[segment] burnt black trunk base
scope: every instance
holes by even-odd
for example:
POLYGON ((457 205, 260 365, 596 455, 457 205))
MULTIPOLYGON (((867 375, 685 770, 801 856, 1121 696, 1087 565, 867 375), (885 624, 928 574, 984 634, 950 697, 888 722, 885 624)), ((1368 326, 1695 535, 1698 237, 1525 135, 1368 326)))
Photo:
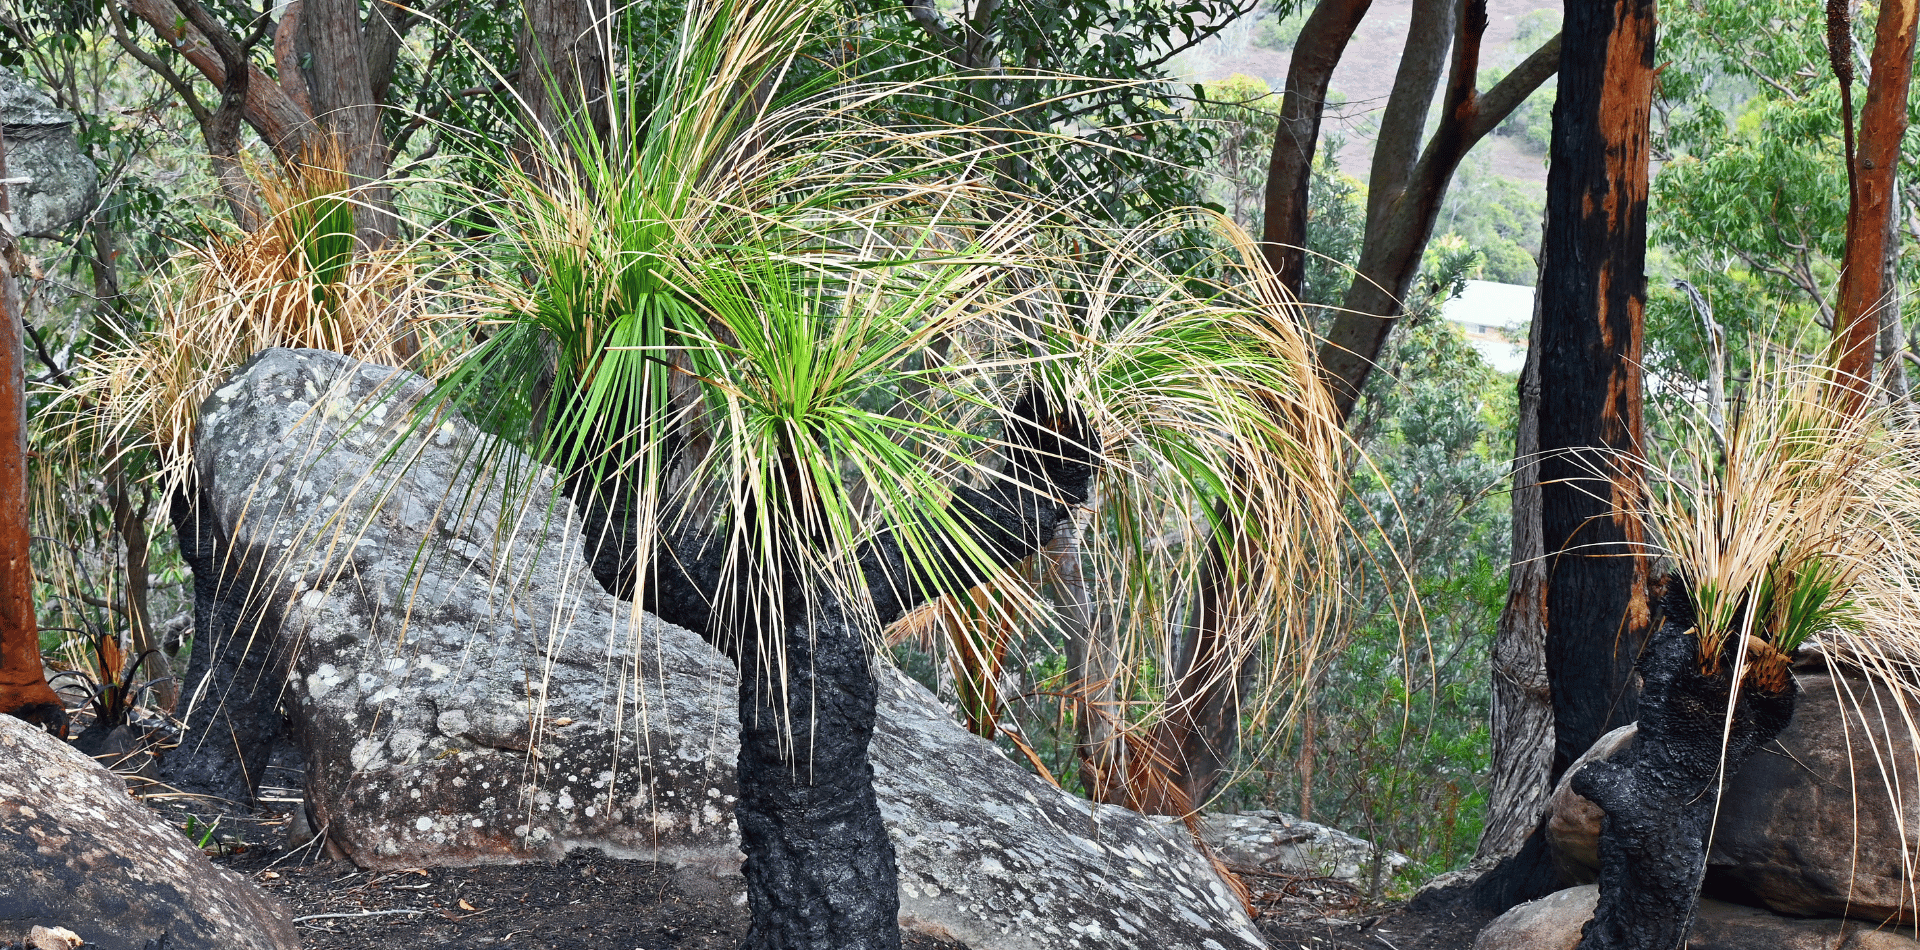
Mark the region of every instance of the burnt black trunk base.
POLYGON ((260 606, 253 597, 252 573, 229 561, 228 549, 207 503, 190 488, 175 491, 170 501, 170 513, 182 554, 191 569, 194 595, 194 638, 176 715, 186 728, 180 745, 164 753, 160 779, 173 787, 246 805, 254 804, 266 765, 286 736, 286 722, 277 707, 287 666, 271 645, 260 606))
POLYGON ((1715 675, 1702 674, 1690 609, 1675 610, 1670 597, 1669 618, 1650 641, 1640 666, 1644 682, 1638 731, 1633 743, 1610 761, 1592 762, 1573 777, 1572 790, 1596 803, 1605 812, 1599 844, 1599 903, 1579 943, 1580 950, 1676 950, 1683 945, 1696 911, 1708 847, 1707 836, 1716 811, 1722 774, 1730 779, 1759 746, 1777 736, 1791 718, 1796 688, 1789 679, 1785 690, 1775 694, 1749 686, 1740 687, 1730 734, 1726 730, 1726 709, 1734 691, 1731 656, 1723 658, 1715 675))
POLYGON ((737 657, 741 672, 739 707, 742 723, 735 813, 747 858, 743 868, 753 928, 741 946, 747 950, 897 950, 901 946, 895 852, 878 808, 868 750, 876 719, 877 689, 862 633, 822 594, 810 609, 790 606, 785 627, 786 681, 761 658, 737 657))
MULTIPOLYGON (((637 575, 640 546, 630 486, 583 467, 567 479, 567 490, 582 518, 586 553, 598 583, 617 597, 639 596, 641 607, 697 633, 732 659, 739 670, 740 745, 735 812, 745 855, 744 873, 752 926, 742 946, 748 950, 897 950, 901 946, 896 856, 877 803, 868 748, 876 723, 878 693, 866 633, 876 631, 920 602, 988 580, 991 568, 953 553, 944 565, 909 564, 893 536, 883 533, 857 552, 867 601, 851 611, 827 581, 808 572, 823 559, 788 550, 772 563, 723 577, 725 532, 652 538, 645 585, 637 575), (778 578, 778 608, 758 611, 759 578, 778 578)), ((956 486, 949 509, 956 526, 1002 568, 1045 547, 1071 506, 1087 501, 1098 453, 1097 440, 1076 407, 1053 407, 1043 393, 1031 389, 1015 403, 1007 425, 1009 475, 985 490, 956 486)), ((814 542, 799 537, 781 540, 797 546, 814 542)))

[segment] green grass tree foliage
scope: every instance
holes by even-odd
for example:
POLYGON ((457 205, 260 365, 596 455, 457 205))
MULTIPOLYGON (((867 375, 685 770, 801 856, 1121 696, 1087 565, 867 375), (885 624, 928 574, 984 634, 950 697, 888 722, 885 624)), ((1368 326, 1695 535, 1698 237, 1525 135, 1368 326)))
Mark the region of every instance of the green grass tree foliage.
POLYGON ((955 84, 877 85, 793 68, 824 12, 819 0, 748 4, 717 0, 688 7, 669 57, 632 89, 612 87, 607 134, 575 124, 536 140, 538 167, 501 166, 475 262, 496 275, 490 336, 443 383, 441 396, 530 445, 560 469, 569 499, 586 517, 588 554, 603 585, 705 635, 740 665, 741 821, 755 947, 897 947, 893 862, 865 760, 876 695, 868 664, 884 624, 934 595, 974 587, 1047 544, 1079 505, 1111 528, 1089 552, 1141 606, 1127 628, 1134 650, 1153 650, 1216 534, 1231 524, 1234 656, 1316 663, 1337 575, 1323 555, 1339 532, 1339 427, 1311 373, 1307 341, 1259 268, 1252 241, 1215 215, 1182 215, 1133 233, 1086 227, 1031 190, 1010 191, 1003 165, 1055 144, 1047 133, 1008 140, 1005 126, 954 127, 940 117, 955 84), (1193 544, 1151 545, 1171 524, 1198 524, 1193 544), (1209 251, 1181 243, 1210 229, 1222 235, 1209 251))

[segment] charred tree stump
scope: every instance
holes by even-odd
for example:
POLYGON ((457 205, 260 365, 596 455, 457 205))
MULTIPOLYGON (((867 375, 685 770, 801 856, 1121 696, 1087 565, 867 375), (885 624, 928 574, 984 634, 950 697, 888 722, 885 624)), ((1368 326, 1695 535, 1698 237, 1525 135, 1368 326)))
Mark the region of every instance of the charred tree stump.
POLYGON ((1710 831, 1724 780, 1732 777, 1759 746, 1776 737, 1791 719, 1797 687, 1785 668, 1785 657, 1752 639, 1745 680, 1733 682, 1734 641, 1730 636, 1720 655, 1703 664, 1692 608, 1682 593, 1669 596, 1666 621, 1651 639, 1639 665, 1643 680, 1638 731, 1632 744, 1610 761, 1592 762, 1573 777, 1572 788, 1605 811, 1599 843, 1599 900, 1594 916, 1584 929, 1579 950, 1676 950, 1683 945, 1697 908, 1710 831), (1727 717, 1729 703, 1734 704, 1730 727, 1727 717))
POLYGON ((741 727, 735 813, 747 859, 743 868, 752 922, 742 950, 897 950, 901 947, 896 855, 879 810, 868 751, 876 720, 877 690, 866 640, 841 607, 816 595, 813 604, 789 604, 784 631, 785 670, 774 669, 763 659, 735 657, 740 669, 739 708, 741 727))
POLYGON ((177 715, 186 729, 180 745, 163 754, 161 779, 174 787, 246 805, 254 804, 266 765, 286 736, 286 723, 278 708, 289 658, 273 648, 270 637, 254 636, 262 627, 264 605, 254 595, 257 571, 231 561, 228 547, 205 496, 190 485, 175 491, 170 500, 170 514, 183 558, 191 569, 194 597, 194 635, 177 715))
MULTIPOLYGON (((912 564, 894 538, 883 535, 856 553, 870 606, 844 604, 828 582, 799 566, 818 561, 792 555, 786 564, 761 565, 782 594, 777 610, 758 611, 739 591, 722 591, 721 585, 742 583, 743 575, 722 578, 727 546, 693 532, 657 539, 645 584, 638 584, 634 506, 610 499, 631 489, 612 478, 597 488, 576 474, 568 489, 584 522, 586 553, 602 586, 617 596, 640 595, 641 607, 699 634, 734 661, 740 672, 739 705, 741 724, 735 816, 740 830, 751 925, 743 950, 899 950, 897 860, 875 794, 869 748, 877 717, 878 690, 869 635, 919 604, 990 580, 986 567, 950 550, 948 564, 912 564)), ((1088 499, 1098 453, 1097 441, 1077 409, 1051 406, 1044 394, 1031 390, 1012 407, 1007 427, 1009 477, 984 490, 957 486, 947 515, 1002 569, 1045 548, 1074 506, 1088 499)))

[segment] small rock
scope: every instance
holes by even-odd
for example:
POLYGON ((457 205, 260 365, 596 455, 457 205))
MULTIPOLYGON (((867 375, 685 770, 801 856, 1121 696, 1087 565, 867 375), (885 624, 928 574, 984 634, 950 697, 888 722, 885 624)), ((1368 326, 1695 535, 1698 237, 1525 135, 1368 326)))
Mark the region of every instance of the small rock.
POLYGON ((76 933, 63 927, 48 927, 35 925, 26 937, 29 950, 73 950, 82 946, 84 942, 76 933))
POLYGON ((285 908, 240 875, 212 865, 194 845, 152 811, 130 798, 123 780, 67 744, 13 717, 0 716, 0 944, 33 940, 37 931, 63 932, 59 925, 76 923, 86 929, 89 950, 145 950, 150 940, 170 935, 172 947, 232 950, 297 950, 300 944, 285 908))
POLYGON ((1546 837, 1555 866, 1565 883, 1573 885, 1591 884, 1597 881, 1599 835, 1603 813, 1599 806, 1572 791, 1570 786, 1573 775, 1591 761, 1608 759, 1628 745, 1637 733, 1637 724, 1628 724, 1605 734, 1565 772, 1549 800, 1546 837))
POLYGON ((21 233, 53 232, 83 216, 93 203, 97 192, 97 172, 76 141, 72 116, 60 110, 45 93, 9 70, 0 69, 0 124, 5 128, 8 177, 29 179, 23 183, 8 186, 16 224, 21 233))
POLYGON ((1278 811, 1256 810, 1238 814, 1220 813, 1203 815, 1200 835, 1209 848, 1227 865, 1328 877, 1364 888, 1372 887, 1376 873, 1382 886, 1412 862, 1408 857, 1342 831, 1278 811))

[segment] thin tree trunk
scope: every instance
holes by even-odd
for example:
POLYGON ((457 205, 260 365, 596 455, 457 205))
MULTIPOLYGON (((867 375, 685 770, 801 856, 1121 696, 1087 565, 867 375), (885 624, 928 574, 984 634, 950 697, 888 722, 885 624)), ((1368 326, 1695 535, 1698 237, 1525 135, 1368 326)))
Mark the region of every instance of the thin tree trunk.
MULTIPOLYGON (((0 714, 12 715, 64 734, 68 723, 60 702, 46 680, 33 599, 28 496, 24 345, 22 302, 14 270, 15 245, 13 234, 0 231, 0 714)), ((0 185, 0 214, 11 216, 7 185, 0 185)), ((0 138, 0 178, 6 177, 5 146, 0 138)))
POLYGON ((1900 354, 1907 346, 1907 335, 1902 316, 1902 294, 1898 279, 1899 241, 1890 241, 1883 269, 1883 283, 1886 288, 1887 303, 1879 309, 1878 359, 1881 366, 1880 385, 1890 401, 1897 404, 1907 401, 1910 395, 1910 386, 1900 354))
POLYGON ((1303 289, 1306 257, 1306 228, 1312 167, 1331 76, 1355 30, 1369 9, 1371 0, 1320 0, 1303 26, 1291 59, 1266 184, 1262 251, 1267 263, 1287 292, 1297 298, 1303 289))
POLYGON ((1834 328, 1833 365, 1849 406, 1865 405, 1871 388, 1873 363, 1883 313, 1893 297, 1884 267, 1894 231, 1894 213, 1898 205, 1894 183, 1907 121, 1907 110, 1915 51, 1917 0, 1888 0, 1881 4, 1867 86, 1867 100, 1861 112, 1858 153, 1849 172, 1852 183, 1846 241, 1834 328))
POLYGON ((103 473, 115 532, 120 538, 125 558, 126 580, 124 595, 124 615, 128 624, 132 663, 142 663, 142 679, 155 681, 154 702, 163 711, 172 711, 178 697, 178 685, 172 679, 171 662, 154 637, 150 607, 150 559, 147 516, 150 505, 144 502, 135 507, 123 465, 116 453, 103 473))
POLYGON ((1604 732, 1636 719, 1634 664, 1653 626, 1648 559, 1644 524, 1627 513, 1637 504, 1638 478, 1621 459, 1640 456, 1644 435, 1641 371, 1651 101, 1654 77, 1655 7, 1653 0, 1576 0, 1567 6, 1559 92, 1554 112, 1539 322, 1541 397, 1539 417, 1542 544, 1547 557, 1546 656, 1556 735, 1552 775, 1556 778, 1604 732))
POLYGON ((1477 37, 1470 40, 1460 31, 1461 0, 1413 0, 1408 32, 1389 97, 1383 111, 1369 173, 1367 195, 1367 241, 1373 243, 1390 210, 1406 192, 1421 151, 1426 119, 1447 63, 1448 53, 1457 35, 1462 37, 1461 47, 1478 57, 1477 37))
POLYGON ((1314 779, 1316 768, 1316 723, 1313 709, 1310 707, 1302 710, 1300 723, 1302 742, 1298 768, 1299 778, 1299 792, 1298 813, 1302 820, 1312 820, 1314 799, 1314 779))
POLYGON ((1518 386, 1519 399, 1512 504, 1513 555, 1507 603, 1500 619, 1493 652, 1492 760, 1487 818, 1474 863, 1486 869, 1468 891, 1475 906, 1496 913, 1555 891, 1560 884, 1544 836, 1544 810, 1553 787, 1551 777, 1554 743, 1553 705, 1545 655, 1548 573, 1542 522, 1542 490, 1539 474, 1543 344, 1542 295, 1536 293, 1527 357, 1518 386))
POLYGON ((1249 550, 1229 550, 1232 516, 1223 504, 1215 515, 1220 525, 1210 539, 1187 622, 1179 634, 1182 640, 1171 663, 1166 717, 1156 724, 1145 740, 1146 759, 1136 755, 1129 765, 1128 805, 1147 814, 1184 816, 1201 806, 1211 797, 1239 750, 1241 701, 1257 651, 1239 628, 1245 623, 1229 558, 1246 570, 1257 570, 1248 559, 1258 556, 1249 550))
POLYGON ((1540 297, 1536 295, 1530 345, 1519 383, 1519 413, 1512 495, 1512 561, 1506 605, 1500 618, 1492 659, 1492 767, 1489 784, 1487 815, 1477 853, 1480 858, 1502 858, 1519 852, 1527 837, 1535 831, 1552 788, 1549 780, 1553 743, 1553 711, 1545 663, 1547 565, 1542 534, 1539 474, 1541 368, 1539 338, 1540 297))
POLYGON ((356 196, 355 220, 360 239, 369 247, 378 247, 397 234, 398 222, 392 214, 392 191, 385 181, 389 158, 366 54, 357 0, 303 0, 300 27, 305 36, 305 52, 312 64, 308 90, 316 119, 326 129, 342 156, 356 196))
POLYGON ((200 118, 200 125, 216 176, 236 222, 242 229, 253 230, 259 226, 260 216, 251 184, 241 163, 239 152, 239 131, 244 116, 251 76, 247 57, 253 40, 240 41, 219 27, 209 11, 197 0, 182 0, 186 17, 210 42, 224 72, 219 106, 200 118))
POLYGON ((1075 518, 1060 526, 1047 552, 1051 563, 1058 615, 1064 632, 1068 688, 1074 712, 1074 741, 1083 791, 1090 800, 1109 804, 1117 800, 1111 797, 1123 780, 1122 755, 1116 724, 1119 720, 1118 687, 1119 647, 1113 625, 1105 621, 1092 599, 1086 577, 1080 538, 1087 529, 1078 511, 1075 518))

